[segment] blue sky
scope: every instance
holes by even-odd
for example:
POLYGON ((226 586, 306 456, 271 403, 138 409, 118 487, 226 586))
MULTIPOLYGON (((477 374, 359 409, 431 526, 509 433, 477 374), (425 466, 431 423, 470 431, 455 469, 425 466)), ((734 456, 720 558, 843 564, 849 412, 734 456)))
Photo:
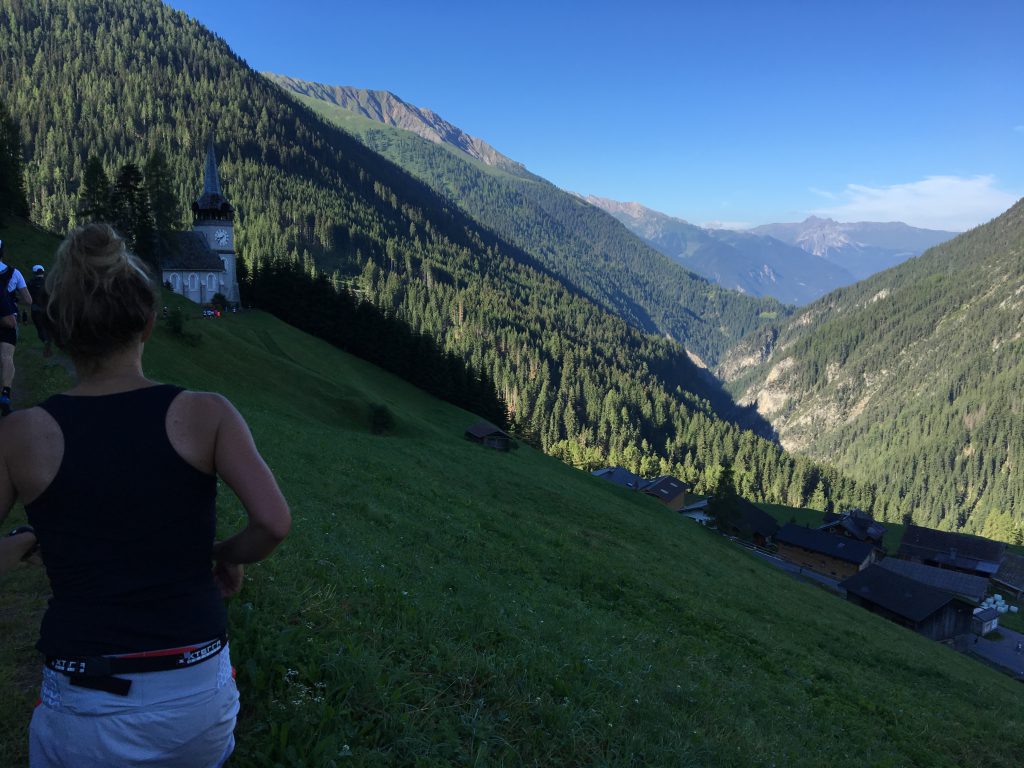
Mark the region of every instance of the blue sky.
POLYGON ((398 2, 352 3, 264 0, 171 0, 170 5, 192 15, 226 40, 253 68, 331 84, 390 90, 412 104, 427 107, 567 190, 642 203, 697 223, 720 222, 748 224, 800 220, 812 212, 845 220, 903 220, 919 226, 960 230, 990 219, 1024 194, 1024 2, 1013 0, 961 2, 829 2, 599 2, 398 2))

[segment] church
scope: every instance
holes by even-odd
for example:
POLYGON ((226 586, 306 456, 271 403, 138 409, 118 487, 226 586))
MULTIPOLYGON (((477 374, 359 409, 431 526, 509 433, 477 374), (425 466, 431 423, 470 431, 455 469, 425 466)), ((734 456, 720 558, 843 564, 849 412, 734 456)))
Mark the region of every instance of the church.
POLYGON ((199 304, 209 304, 217 293, 223 294, 230 306, 239 302, 239 291, 236 272, 237 258, 234 248, 234 209, 223 195, 215 153, 212 134, 207 149, 203 190, 199 198, 192 204, 193 220, 192 231, 175 233, 171 251, 162 260, 162 282, 172 290, 199 304))

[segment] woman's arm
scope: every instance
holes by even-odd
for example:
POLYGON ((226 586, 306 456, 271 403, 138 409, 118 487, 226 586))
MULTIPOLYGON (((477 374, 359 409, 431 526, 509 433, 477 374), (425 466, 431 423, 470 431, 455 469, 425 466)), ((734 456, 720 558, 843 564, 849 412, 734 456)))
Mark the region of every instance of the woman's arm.
POLYGON ((6 536, 0 539, 0 574, 12 569, 20 563, 26 561, 36 548, 37 540, 34 532, 28 531, 6 536))
POLYGON ((255 446, 251 433, 244 419, 229 401, 219 397, 222 406, 216 432, 214 454, 214 470, 239 497, 248 517, 248 524, 243 530, 231 537, 214 545, 214 559, 225 563, 238 564, 256 562, 268 556, 290 531, 291 519, 290 511, 273 475, 255 446))

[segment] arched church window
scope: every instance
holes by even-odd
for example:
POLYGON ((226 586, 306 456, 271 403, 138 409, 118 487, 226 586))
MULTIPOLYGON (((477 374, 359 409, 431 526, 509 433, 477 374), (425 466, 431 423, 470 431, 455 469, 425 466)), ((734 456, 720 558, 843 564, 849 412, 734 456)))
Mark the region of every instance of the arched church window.
POLYGON ((176 272, 171 274, 171 278, 172 290, 175 292, 180 292, 181 288, 181 275, 176 272))
POLYGON ((214 273, 210 273, 207 277, 207 285, 208 289, 212 292, 216 292, 217 288, 217 278, 214 273))
POLYGON ((188 278, 189 282, 189 290, 195 290, 198 288, 199 280, 197 273, 191 273, 188 278))

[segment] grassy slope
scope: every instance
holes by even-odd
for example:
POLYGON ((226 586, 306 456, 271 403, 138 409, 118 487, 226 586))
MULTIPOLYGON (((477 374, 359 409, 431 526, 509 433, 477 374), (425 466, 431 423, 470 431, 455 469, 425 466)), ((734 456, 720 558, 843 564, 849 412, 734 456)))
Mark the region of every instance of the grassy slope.
MULTIPOLYGON (((707 530, 665 512, 656 502, 591 478, 525 447, 507 455, 484 451, 460 437, 472 417, 260 313, 189 323, 204 336, 200 348, 189 349, 160 329, 146 351, 147 370, 156 378, 222 391, 240 406, 294 508, 294 534, 270 560, 249 570, 245 591, 231 604, 232 644, 244 701, 235 765, 963 765, 1017 765, 1024 746, 1021 686, 1000 674, 765 566, 707 530), (396 433, 378 438, 368 432, 369 403, 386 403, 396 417, 396 433)), ((0 652, 0 765, 21 765, 35 673, 30 645, 46 589, 40 572, 25 569, 3 577, 2 630, 11 639, 0 652)), ((239 523, 239 508, 225 492, 220 503, 224 531, 239 523)), ((19 351, 27 374, 42 371, 34 339, 19 351)), ((58 385, 59 368, 38 389, 58 385)))

